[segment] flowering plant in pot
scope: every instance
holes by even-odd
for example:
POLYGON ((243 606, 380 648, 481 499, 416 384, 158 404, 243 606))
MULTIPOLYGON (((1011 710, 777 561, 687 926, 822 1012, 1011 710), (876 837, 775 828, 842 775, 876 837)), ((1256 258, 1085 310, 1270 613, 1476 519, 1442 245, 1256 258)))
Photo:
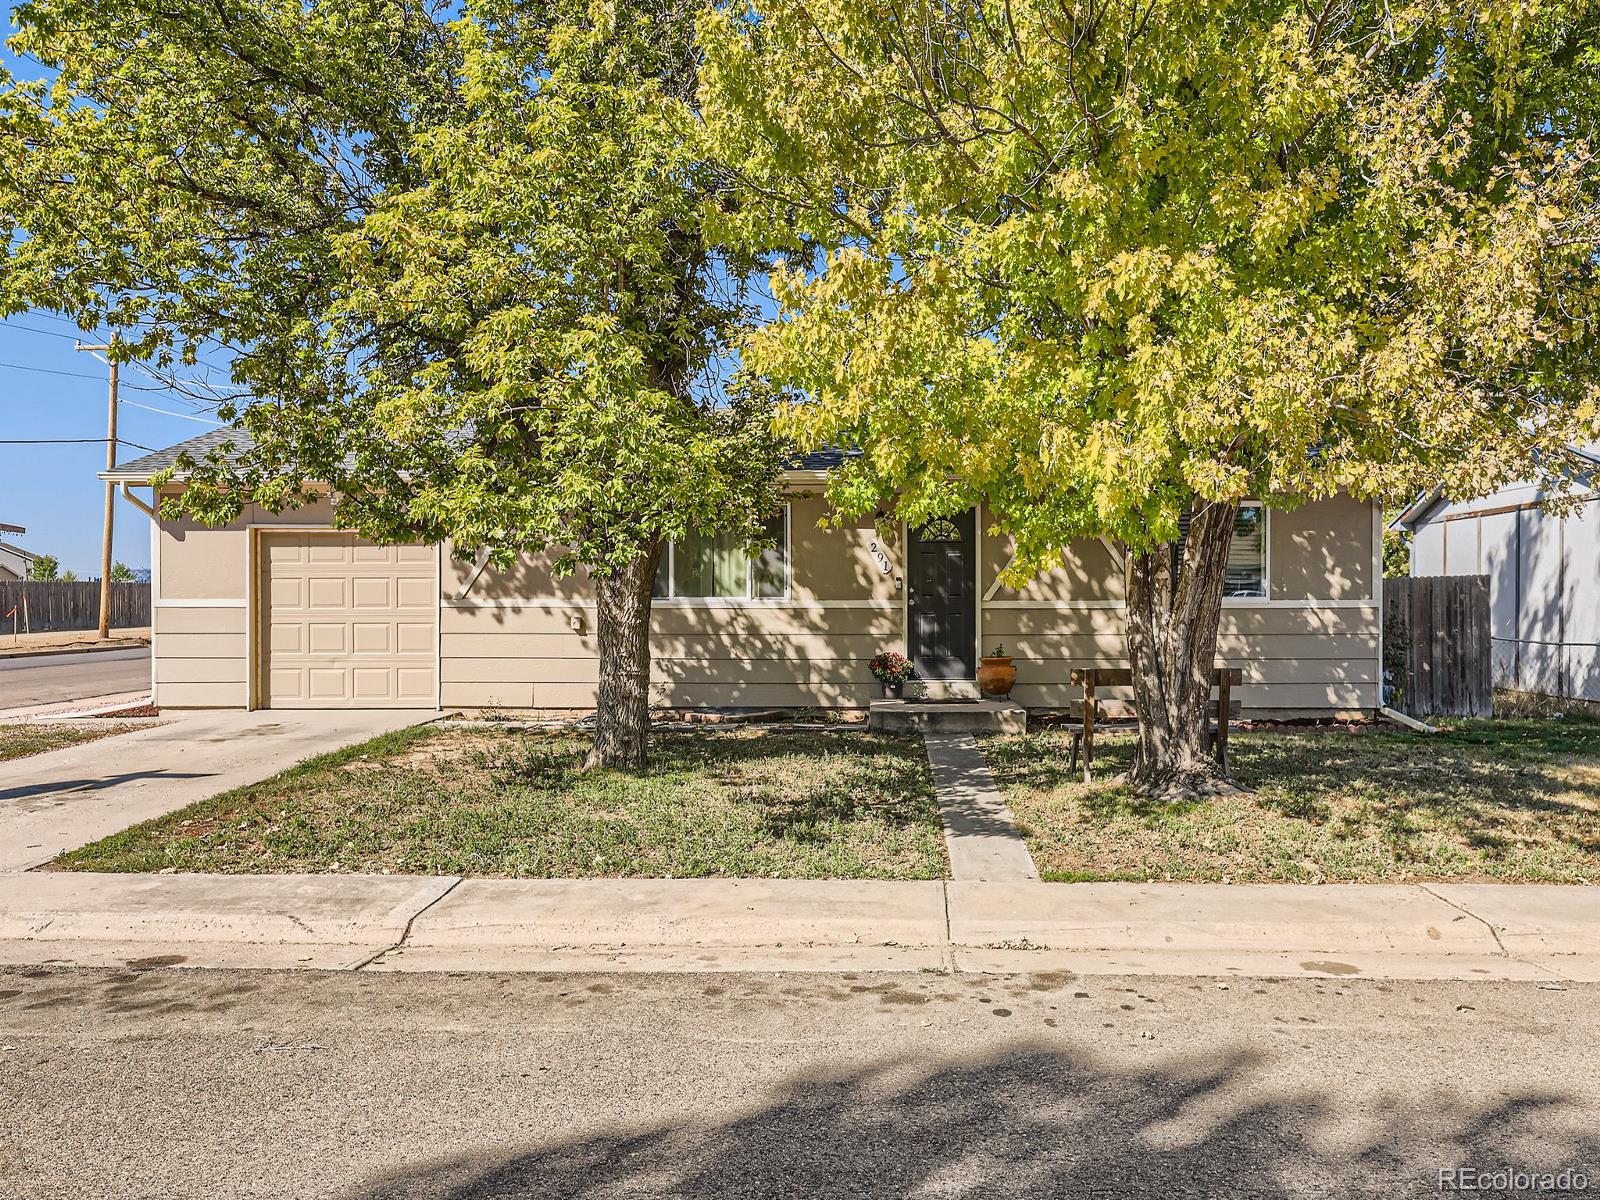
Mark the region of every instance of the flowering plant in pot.
POLYGON ((994 698, 1003 698, 1009 695, 1015 685, 1017 672, 1012 657, 1005 654, 1003 644, 997 644, 990 655, 980 657, 980 666, 976 677, 981 694, 994 698))
POLYGON ((902 684, 913 675, 913 665, 908 658, 898 652, 885 650, 875 654, 869 662, 869 670, 881 685, 885 696, 898 696, 902 684))

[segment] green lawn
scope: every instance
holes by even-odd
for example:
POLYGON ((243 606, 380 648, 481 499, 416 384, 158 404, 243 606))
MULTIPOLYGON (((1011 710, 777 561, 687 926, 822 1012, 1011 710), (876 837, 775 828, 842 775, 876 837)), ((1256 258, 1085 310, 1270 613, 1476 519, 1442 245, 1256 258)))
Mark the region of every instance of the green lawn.
POLYGON ((11 760, 96 740, 138 727, 107 720, 94 725, 71 725, 64 723, 38 721, 0 725, 0 762, 11 760))
POLYGON ((1266 882, 1373 882, 1427 880, 1600 883, 1600 718, 1569 714, 1564 719, 1460 721, 1451 731, 1432 736, 1384 731, 1236 733, 1230 745, 1235 775, 1252 793, 1163 805, 1140 800, 1110 779, 1129 765, 1133 746, 1126 734, 1096 741, 1096 781, 1087 787, 1067 772, 1068 737, 1048 732, 985 741, 986 752, 1044 877, 1057 880, 1083 879, 1266 882))
POLYGON ((941 827, 922 743, 861 733, 754 730, 655 734, 650 773, 581 772, 586 740, 575 735, 425 727, 390 734, 141 825, 64 856, 55 865, 75 870, 259 873, 325 872, 454 874, 511 877, 754 877, 930 879, 946 874, 941 827))

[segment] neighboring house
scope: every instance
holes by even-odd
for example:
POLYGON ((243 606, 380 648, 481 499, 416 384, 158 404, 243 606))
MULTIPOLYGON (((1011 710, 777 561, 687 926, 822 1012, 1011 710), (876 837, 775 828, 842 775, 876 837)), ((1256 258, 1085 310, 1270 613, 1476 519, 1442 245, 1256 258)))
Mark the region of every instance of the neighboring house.
MULTIPOLYGON (((584 709, 595 701, 598 668, 592 595, 582 576, 554 579, 544 557, 528 556, 506 572, 428 545, 379 547, 332 529, 326 503, 277 516, 253 506, 237 524, 212 530, 189 522, 159 521, 153 531, 154 676, 158 703, 171 707, 391 707, 584 709)), ((788 503, 774 518, 779 547, 753 562, 736 547, 697 537, 673 546, 663 559, 653 619, 654 699, 667 706, 864 706, 878 694, 866 663, 879 648, 903 649, 930 676, 970 689, 978 654, 1000 643, 1018 659, 1017 701, 1034 708, 1065 708, 1073 667, 1123 664, 1124 569, 1109 543, 1089 540, 1067 548, 1059 567, 1018 591, 997 584, 1011 548, 971 513, 881 537, 869 519, 837 529, 818 528, 827 506, 818 491, 840 456, 816 453, 787 472, 788 503)), ((1245 712, 1321 716, 1370 714, 1379 703, 1381 515, 1374 505, 1339 497, 1287 513, 1245 508, 1230 569, 1219 656, 1246 673, 1240 696, 1245 712)), ((220 430, 119 467, 105 476, 130 487, 146 484, 185 448, 199 455, 243 434, 220 430)))
POLYGON ((1393 526, 1413 532, 1411 576, 1487 575, 1490 583, 1494 686, 1600 701, 1600 508, 1596 474, 1600 469, 1600 447, 1571 448, 1575 463, 1572 488, 1581 501, 1572 514, 1556 517, 1541 510, 1545 493, 1530 484, 1515 484, 1471 501, 1452 501, 1436 493, 1420 498, 1396 518, 1393 526))
MULTIPOLYGON (((27 578, 36 555, 20 547, 0 538, 0 582, 22 580, 27 578)), ((9 534, 22 534, 26 532, 25 527, 0 523, 0 535, 9 534)))

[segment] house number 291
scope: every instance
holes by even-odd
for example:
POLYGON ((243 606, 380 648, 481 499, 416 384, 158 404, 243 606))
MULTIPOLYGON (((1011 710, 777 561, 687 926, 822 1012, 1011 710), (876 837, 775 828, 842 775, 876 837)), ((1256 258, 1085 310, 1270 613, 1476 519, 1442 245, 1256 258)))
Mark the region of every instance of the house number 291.
POLYGON ((881 573, 888 574, 892 569, 892 565, 888 556, 878 541, 875 539, 870 542, 869 550, 881 573))

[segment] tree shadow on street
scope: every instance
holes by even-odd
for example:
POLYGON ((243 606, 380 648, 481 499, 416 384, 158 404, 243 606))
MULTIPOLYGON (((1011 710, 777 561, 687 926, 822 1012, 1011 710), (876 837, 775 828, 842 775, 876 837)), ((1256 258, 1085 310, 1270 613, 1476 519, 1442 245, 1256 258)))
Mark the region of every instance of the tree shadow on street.
POLYGON ((739 1200, 781 1197, 981 1197, 992 1200, 1050 1197, 1373 1197, 1438 1196, 1438 1169, 1465 1166, 1557 1171, 1587 1166, 1589 1179, 1600 1177, 1600 1136, 1577 1097, 1552 1091, 1504 1096, 1477 1108, 1439 1098, 1426 1109, 1395 1099, 1351 1117, 1318 1093, 1264 1085, 1257 1076, 1262 1056, 1243 1051, 1203 1053, 1134 1071, 1107 1069, 1086 1055, 1023 1044, 997 1056, 925 1066, 901 1061, 837 1076, 802 1079, 720 1124, 692 1118, 594 1136, 401 1168, 345 1195, 350 1200, 483 1200, 522 1197, 556 1200, 670 1196, 739 1200))

